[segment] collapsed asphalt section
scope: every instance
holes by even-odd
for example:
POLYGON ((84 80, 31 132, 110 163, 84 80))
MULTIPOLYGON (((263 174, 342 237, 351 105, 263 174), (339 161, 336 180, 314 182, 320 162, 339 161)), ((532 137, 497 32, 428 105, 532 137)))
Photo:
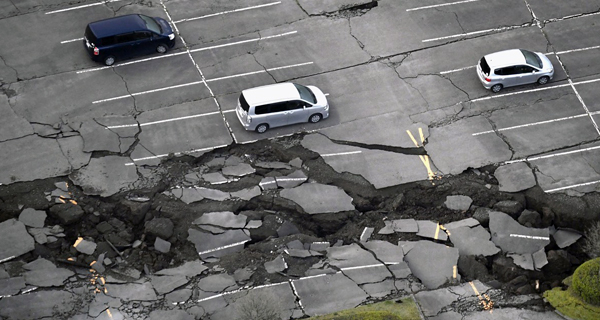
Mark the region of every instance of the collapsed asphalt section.
POLYGON ((536 293, 558 285, 585 257, 577 245, 583 230, 565 229, 569 226, 582 226, 598 215, 594 193, 575 198, 564 196, 549 197, 536 187, 517 192, 507 192, 527 183, 517 179, 512 185, 502 175, 510 173, 491 166, 457 175, 377 189, 368 178, 344 171, 340 172, 321 155, 304 147, 308 142, 324 137, 318 134, 232 147, 196 158, 173 158, 159 166, 143 168, 143 181, 129 181, 121 187, 110 187, 111 192, 128 186, 129 190, 105 198, 97 188, 73 185, 64 178, 0 186, 1 205, 0 242, 15 244, 0 248, 0 317, 4 319, 40 319, 46 317, 89 319, 159 318, 167 313, 185 319, 235 319, 249 297, 257 296, 272 300, 283 320, 328 313, 380 299, 392 299, 413 293, 427 319, 479 318, 491 310, 504 316, 527 314, 539 319, 555 317, 536 293), (582 212, 576 219, 571 215, 574 202, 582 212))

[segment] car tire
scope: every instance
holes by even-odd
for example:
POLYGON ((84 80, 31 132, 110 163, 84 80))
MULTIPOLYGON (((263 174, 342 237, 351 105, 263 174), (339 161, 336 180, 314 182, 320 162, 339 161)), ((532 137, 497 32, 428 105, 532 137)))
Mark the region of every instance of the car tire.
POLYGON ((540 77, 537 81, 538 84, 543 85, 547 84, 549 81, 549 77, 547 76, 542 76, 544 77, 540 77))
POLYGON ((269 128, 269 125, 265 123, 261 124, 259 124, 255 129, 256 132, 258 133, 262 133, 266 132, 269 128))
POLYGON ((309 117, 309 122, 312 123, 317 123, 322 119, 322 115, 318 113, 316 114, 314 114, 309 117))
POLYGON ((107 66, 112 66, 114 64, 116 60, 114 56, 107 56, 104 60, 104 64, 107 66))
POLYGON ((168 49, 166 45, 162 44, 159 44, 156 49, 157 52, 162 54, 166 53, 168 49))
POLYGON ((492 92, 497 93, 503 89, 503 85, 501 84, 496 84, 492 86, 491 89, 492 92))

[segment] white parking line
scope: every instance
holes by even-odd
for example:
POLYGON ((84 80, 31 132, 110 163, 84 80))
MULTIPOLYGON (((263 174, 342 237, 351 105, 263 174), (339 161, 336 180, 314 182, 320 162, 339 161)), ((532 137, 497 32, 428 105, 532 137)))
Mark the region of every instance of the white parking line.
MULTIPOLYGON (((468 102, 475 102, 493 99, 509 96, 533 92, 542 91, 563 87, 568 87, 571 85, 567 83, 567 84, 558 85, 539 88, 520 91, 503 94, 492 95, 490 96, 475 99, 467 101, 468 102)), ((600 82, 600 79, 595 80, 600 82)))
POLYGON ((599 49, 600 47, 600 46, 591 46, 593 47, 589 47, 577 49, 568 50, 557 52, 555 53, 558 55, 568 53, 583 51, 595 49, 599 49))
POLYGON ((355 154, 362 153, 362 151, 358 150, 360 151, 343 152, 338 153, 324 154, 320 156, 322 157, 326 157, 335 156, 344 155, 355 154))
POLYGON ((528 239, 535 240, 543 240, 547 241, 551 239, 548 237, 539 236, 535 236, 516 234, 511 234, 508 236, 512 237, 528 239))
POLYGON ((513 26, 497 28, 483 30, 470 32, 441 37, 429 39, 422 40, 422 42, 429 42, 448 39, 479 34, 486 33, 496 32, 509 30, 519 28, 525 27, 529 27, 529 25, 525 25, 527 26, 513 26))
POLYGON ((207 116, 218 114, 220 114, 220 112, 216 111, 214 112, 206 113, 180 117, 161 120, 151 122, 136 124, 119 125, 113 126, 107 126, 106 129, 113 129, 131 127, 136 127, 140 126, 141 127, 151 125, 164 123, 183 120, 207 116))
MULTIPOLYGON (((297 33, 297 31, 292 31, 283 33, 270 36, 260 37, 223 44, 189 50, 189 52, 198 52, 202 51, 215 49, 230 46, 251 42, 264 40, 276 38, 297 33)), ((96 71, 139 63, 153 60, 186 54, 189 53, 186 51, 182 52, 179 52, 162 55, 143 59, 136 60, 128 62, 118 64, 111 66, 107 66, 101 67, 78 71, 75 73, 79 74, 89 72, 96 71)))
POLYGON ((470 66, 457 69, 450 70, 446 71, 439 72, 440 75, 456 72, 465 70, 473 68, 476 68, 476 65, 472 66, 470 66))
POLYGON ((464 1, 460 1, 448 3, 439 4, 426 6, 413 8, 405 10, 408 12, 411 11, 423 10, 424 9, 435 8, 440 7, 453 5, 465 3, 481 1, 479 0, 462 0, 464 1))
MULTIPOLYGON (((194 153, 207 151, 211 151, 218 148, 225 147, 228 145, 219 145, 219 146, 197 149, 189 151, 172 153, 176 156, 194 153)), ((142 161, 155 159, 162 158, 169 156, 169 154, 164 154, 160 155, 152 156, 147 157, 132 159, 133 162, 127 163, 125 164, 126 166, 135 165, 135 162, 139 162, 142 161)))
POLYGON ((509 164, 521 162, 527 162, 534 161, 542 159, 546 159, 555 157, 585 152, 600 149, 600 146, 593 146, 595 147, 590 147, 582 149, 573 150, 569 151, 546 155, 542 156, 533 157, 529 157, 522 159, 512 160, 504 162, 505 164, 509 164))
POLYGON ((228 76, 220 77, 219 78, 207 79, 206 82, 210 82, 223 80, 233 78, 251 75, 256 74, 265 73, 271 71, 279 70, 289 68, 307 65, 313 64, 313 62, 305 62, 307 63, 303 63, 292 65, 280 67, 272 68, 256 71, 240 74, 228 76))
POLYGON ((70 43, 78 41, 84 40, 83 36, 82 38, 78 38, 69 40, 65 40, 60 42, 61 44, 70 43))
POLYGON ((174 23, 178 23, 196 20, 201 19, 232 13, 250 10, 265 7, 276 5, 281 3, 281 1, 276 1, 278 2, 274 2, 260 5, 246 7, 237 9, 220 12, 206 15, 192 18, 183 19, 175 21, 174 22, 174 23))
POLYGON ((103 1, 96 3, 88 4, 74 7, 57 10, 48 12, 44 13, 46 14, 51 14, 68 11, 85 8, 88 7, 100 5, 112 2, 122 1, 120 0, 105 0, 107 1, 103 1))
MULTIPOLYGON (((578 118, 586 117, 589 115, 587 114, 580 114, 578 115, 571 116, 549 120, 530 123, 519 125, 504 128, 473 133, 472 136, 474 136, 491 133, 512 130, 526 127, 539 125, 562 121, 575 119, 578 118)), ((589 114, 593 115, 600 114, 600 110, 596 112, 592 112, 589 114)))
POLYGON ((203 84, 205 82, 209 82, 227 79, 238 77, 262 73, 289 68, 313 64, 313 62, 308 62, 299 64, 284 66, 280 67, 270 68, 263 70, 228 76, 218 78, 210 79, 203 81, 196 81, 167 87, 144 91, 116 97, 99 100, 91 102, 94 104, 111 101, 142 95, 150 93, 153 93, 172 89, 190 86, 199 84, 203 84))
POLYGON ((222 250, 245 244, 247 242, 251 240, 245 240, 240 242, 239 242, 223 246, 212 249, 206 250, 207 251, 198 252, 199 256, 200 255, 213 252, 222 250))
POLYGON ((589 182, 577 184, 563 187, 555 188, 556 189, 545 190, 545 192, 549 193, 563 190, 570 189, 578 187, 591 185, 600 183, 600 180, 589 182))

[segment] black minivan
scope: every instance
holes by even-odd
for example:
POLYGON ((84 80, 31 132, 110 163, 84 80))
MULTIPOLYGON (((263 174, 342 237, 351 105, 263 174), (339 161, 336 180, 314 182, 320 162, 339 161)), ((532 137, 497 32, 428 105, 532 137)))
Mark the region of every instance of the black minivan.
POLYGON ((102 62, 108 66, 113 65, 116 60, 122 60, 155 52, 164 53, 175 45, 175 35, 169 23, 164 19, 157 17, 151 17, 140 14, 130 14, 89 23, 85 30, 84 41, 84 46, 93 61, 102 62))

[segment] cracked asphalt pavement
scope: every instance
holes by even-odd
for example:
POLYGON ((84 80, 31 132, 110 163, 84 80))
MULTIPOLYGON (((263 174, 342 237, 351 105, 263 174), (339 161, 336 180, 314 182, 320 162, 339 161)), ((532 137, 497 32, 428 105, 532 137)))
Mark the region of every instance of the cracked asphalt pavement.
POLYGON ((282 319, 296 318, 352 307, 370 300, 414 294, 426 319, 508 319, 519 313, 538 319, 555 317, 539 299, 523 296, 533 292, 508 271, 502 273, 491 267, 515 262, 526 273, 530 288, 535 280, 550 288, 554 280, 545 269, 556 267, 550 251, 565 250, 580 260, 582 252, 552 243, 526 251, 494 242, 503 237, 490 220, 499 211, 509 215, 507 224, 526 239, 551 238, 556 230, 574 229, 579 236, 587 222, 600 219, 598 192, 600 184, 600 66, 597 62, 600 49, 600 1, 517 0, 493 1, 250 0, 71 1, 57 0, 50 3, 7 1, 0 5, 0 29, 5 30, 0 51, 0 223, 8 241, 23 241, 23 248, 0 250, 0 280, 7 289, 0 294, 1 319, 28 319, 61 316, 66 319, 161 318, 166 311, 183 319, 233 319, 244 297, 255 291, 281 298, 282 319), (122 61, 108 67, 91 62, 81 43, 84 29, 89 22, 133 12, 166 18, 177 32, 177 45, 168 52, 122 61), (236 116, 237 97, 246 88, 287 81, 320 87, 328 96, 331 117, 322 121, 271 129, 263 134, 244 131, 236 116), (507 88, 495 95, 481 87, 474 66, 484 54, 511 48, 522 48, 547 54, 555 68, 554 79, 547 84, 507 88), (463 263, 480 263, 494 274, 468 274, 463 263), (100 245, 101 249, 78 252, 78 238, 100 245), (474 241, 503 249, 481 252, 467 245, 474 241), (420 269, 424 259, 439 259, 439 270, 420 269), (456 204, 446 196, 469 196, 474 205, 456 204), (487 303, 484 293, 504 309, 488 314, 487 303), (467 224, 455 233, 439 227, 457 221, 467 224), (103 262, 103 270, 81 271, 93 261, 103 262), (231 212, 212 223, 199 223, 218 212, 231 212), (404 232, 408 218, 418 231, 404 232), (45 272, 56 276, 58 283, 39 276, 45 272), (98 294, 88 297, 90 280, 98 294), (477 225, 464 222, 477 215, 477 225), (171 226, 171 234, 155 230, 171 226), (143 257, 140 264, 133 261, 133 254, 143 257), (548 229, 541 236, 531 228, 548 229), (33 311, 25 305, 47 306, 33 311), (466 239, 470 229, 478 237, 466 239), (191 214, 181 217, 174 208, 191 214), (118 215, 126 211, 137 218, 118 215))

